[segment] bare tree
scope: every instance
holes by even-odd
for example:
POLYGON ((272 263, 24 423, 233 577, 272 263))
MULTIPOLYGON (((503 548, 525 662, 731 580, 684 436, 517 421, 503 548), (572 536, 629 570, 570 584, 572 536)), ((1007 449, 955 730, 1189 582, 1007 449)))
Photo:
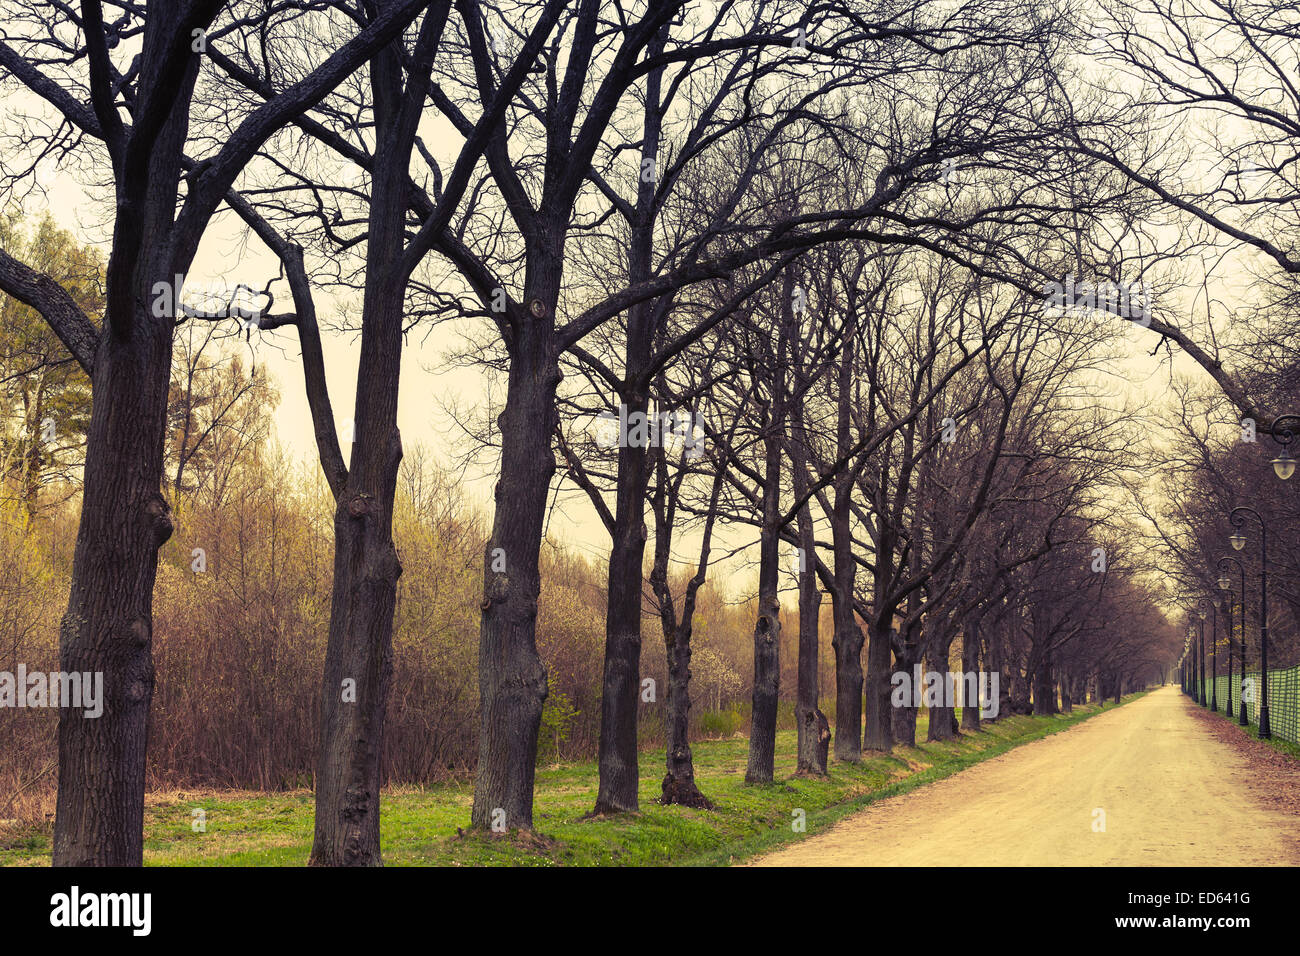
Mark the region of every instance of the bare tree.
MULTIPOLYGON (((145 751, 153 682, 151 604, 158 549, 173 533, 169 505, 161 493, 163 445, 179 276, 185 276, 209 221, 259 147, 400 32, 424 4, 418 0, 395 3, 274 100, 230 123, 230 133, 194 166, 187 162, 192 101, 209 32, 257 27, 263 13, 208 0, 148 7, 122 3, 118 19, 107 23, 99 0, 83 0, 79 12, 66 5, 15 4, 7 39, 0 43, 0 67, 8 82, 24 87, 58 117, 54 133, 29 145, 41 162, 67 149, 80 150, 113 174, 113 232, 102 329, 96 328, 64 287, 0 250, 0 289, 37 309, 92 380, 94 402, 87 447, 82 510, 68 610, 60 632, 60 665, 64 670, 104 672, 106 701, 101 718, 89 721, 74 709, 60 714, 60 781, 53 851, 55 865, 137 865, 141 864, 145 751)), ((8 185, 16 186, 27 166, 9 174, 8 185)))

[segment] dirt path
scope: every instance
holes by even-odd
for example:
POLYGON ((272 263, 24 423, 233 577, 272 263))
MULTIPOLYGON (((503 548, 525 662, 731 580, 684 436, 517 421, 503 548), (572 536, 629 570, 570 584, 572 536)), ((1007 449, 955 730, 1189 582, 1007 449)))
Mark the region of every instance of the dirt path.
POLYGON ((1296 836, 1300 794, 1300 764, 1244 737, 1221 719, 1202 713, 1175 687, 1169 686, 1058 734, 1025 745, 924 788, 876 803, 821 834, 755 861, 756 865, 991 865, 1300 865, 1300 837, 1296 836), (1094 832, 1095 810, 1104 811, 1104 832, 1094 832))

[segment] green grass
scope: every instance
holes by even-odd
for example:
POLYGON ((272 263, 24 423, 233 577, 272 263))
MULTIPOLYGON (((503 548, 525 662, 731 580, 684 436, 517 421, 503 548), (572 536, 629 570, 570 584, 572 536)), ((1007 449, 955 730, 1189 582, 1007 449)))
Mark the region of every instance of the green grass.
MULTIPOLYGON (((538 835, 461 833, 469 818, 473 784, 464 781, 420 788, 396 788, 382 795, 382 845, 386 865, 725 865, 804 837, 792 830, 793 810, 804 810, 807 835, 818 832, 876 799, 901 793, 944 777, 1024 743, 1061 731, 1100 712, 1096 705, 1078 706, 1071 715, 1010 717, 951 742, 925 743, 926 717, 918 719, 918 748, 895 747, 891 754, 871 754, 858 765, 833 762, 826 778, 794 777, 795 732, 781 731, 777 741, 776 782, 768 785, 745 785, 747 739, 706 740, 694 744, 697 784, 718 807, 711 812, 657 804, 663 771, 662 751, 644 751, 641 757, 640 813, 595 819, 584 818, 594 804, 597 776, 595 762, 546 766, 537 772, 534 824, 538 835)), ((314 825, 311 791, 266 794, 207 791, 149 795, 145 811, 145 863, 151 866, 302 866, 308 859, 314 825), (191 827, 195 807, 206 811, 206 832, 196 833, 191 827)), ((48 865, 51 833, 49 826, 0 834, 0 865, 48 865)))

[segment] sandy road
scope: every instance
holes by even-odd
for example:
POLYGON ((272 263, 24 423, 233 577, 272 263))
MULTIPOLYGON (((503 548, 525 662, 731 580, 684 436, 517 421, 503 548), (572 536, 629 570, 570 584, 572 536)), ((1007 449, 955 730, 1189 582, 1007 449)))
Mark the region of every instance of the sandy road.
POLYGON ((1129 865, 1297 865, 1300 861, 1295 794, 1300 794, 1300 774, 1283 759, 1272 762, 1257 743, 1233 741, 1231 727, 1217 727, 1172 685, 1060 733, 1023 746, 926 787, 872 805, 821 834, 755 861, 759 865, 956 865, 960 866, 1129 865), (1095 810, 1104 811, 1105 832, 1094 831, 1095 810))

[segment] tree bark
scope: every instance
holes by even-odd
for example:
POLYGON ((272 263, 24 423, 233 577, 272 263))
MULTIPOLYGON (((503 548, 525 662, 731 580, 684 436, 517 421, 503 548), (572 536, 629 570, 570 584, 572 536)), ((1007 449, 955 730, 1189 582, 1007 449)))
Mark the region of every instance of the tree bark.
MULTIPOLYGON (((801 559, 799 578, 799 636, 796 713, 797 735, 797 774, 826 775, 830 740, 829 722, 818 707, 819 675, 819 622, 822 597, 817 585, 814 554, 815 540, 810 508, 806 505, 797 513, 801 559)), ((802 497, 808 485, 804 461, 796 451, 795 470, 795 494, 802 497)))
POLYGON ((1004 623, 999 621, 988 635, 988 672, 998 674, 999 697, 997 715, 988 719, 995 720, 1012 713, 1010 673, 1004 668, 1004 623))
POLYGON ((1033 673, 1033 714, 1038 715, 1051 715, 1059 713, 1055 696, 1055 682, 1051 663, 1050 654, 1045 652, 1040 655, 1033 673))
POLYGON ((758 615, 753 635, 754 659, 751 723, 746 779, 747 783, 767 783, 773 781, 775 741, 780 679, 779 650, 781 627, 779 616, 778 576, 779 568, 779 484, 781 456, 778 437, 773 425, 767 440, 766 484, 763 491, 764 517, 760 540, 760 559, 758 615))
MULTIPOLYGON (((850 512, 854 478, 847 467, 835 478, 830 519, 833 555, 832 615, 834 629, 832 647, 835 655, 836 690, 834 751, 837 759, 856 763, 861 759, 862 737, 863 676, 861 657, 865 639, 856 619, 854 600, 856 565, 852 552, 850 512)), ((838 371, 837 428, 837 456, 843 458, 851 448, 849 435, 854 348, 846 345, 838 371)), ((845 334, 846 343, 854 343, 856 332, 856 309, 851 302, 845 334)))
POLYGON ((661 802, 665 805, 676 804, 701 809, 713 809, 713 805, 700 791, 694 777, 692 752, 689 742, 689 712, 691 705, 689 693, 691 620, 685 616, 678 628, 665 634, 669 680, 666 704, 668 710, 666 772, 661 788, 661 802))
MULTIPOLYGON (((981 616, 978 610, 971 614, 966 622, 962 637, 962 669, 965 674, 973 673, 978 675, 980 671, 981 616)), ((972 701, 964 696, 961 711, 961 730, 978 731, 981 723, 980 704, 977 690, 976 698, 972 701)))
MULTIPOLYGON (((921 659, 921 646, 919 639, 921 624, 909 615, 910 623, 905 624, 903 634, 894 649, 893 673, 891 677, 891 734, 893 742, 908 747, 916 747, 916 726, 923 701, 924 681, 918 686, 912 686, 912 693, 902 706, 894 706, 892 680, 893 674, 906 674, 910 683, 915 677, 915 666, 921 659)), ((915 593, 909 597, 909 611, 915 611, 919 605, 920 595, 915 593)))
POLYGON ((954 739, 955 708, 947 705, 949 670, 948 663, 952 636, 950 631, 949 639, 938 642, 939 646, 927 656, 927 668, 939 674, 941 679, 939 691, 942 696, 940 704, 930 708, 928 733, 926 738, 930 741, 941 741, 954 739))
MULTIPOLYGON (((906 747, 912 748, 916 746, 916 729, 920 707, 919 698, 922 688, 913 688, 913 697, 901 706, 891 707, 891 734, 893 743, 906 747)), ((910 681, 913 672, 911 667, 904 668, 900 659, 896 664, 897 671, 908 673, 910 681)))
MULTIPOLYGON (((95 358, 94 397, 84 471, 83 497, 68 606, 60 627, 60 668, 66 672, 102 672, 104 706, 100 717, 88 720, 78 708, 62 708, 59 717, 59 778, 53 844, 54 866, 141 866, 143 861, 143 809, 149 716, 155 677, 152 655, 152 599, 159 549, 172 535, 171 510, 161 493, 163 441, 171 364, 172 320, 155 320, 145 308, 136 313, 129 339, 105 333, 95 358)), ((154 269, 141 262, 137 289, 149 290, 154 269)), ((110 267, 131 270, 132 264, 116 257, 110 267)))
MULTIPOLYGON (((863 676, 861 657, 866 638, 857 622, 853 603, 854 563, 849 548, 846 513, 843 532, 837 522, 833 525, 834 575, 835 587, 832 593, 832 611, 834 623, 832 646, 835 655, 836 685, 834 750, 837 760, 857 762, 861 759, 862 737, 863 676)), ((837 503, 841 494, 837 490, 837 503)))
POLYGON ((894 741, 892 724, 891 687, 891 663, 892 655, 889 626, 874 614, 869 623, 868 663, 865 681, 865 712, 866 724, 864 749, 887 752, 892 749, 894 741))
POLYGON ((403 572, 392 537, 392 517, 402 446, 396 423, 402 344, 404 288, 381 281, 402 245, 402 197, 379 176, 373 189, 360 365, 366 372, 359 377, 355 411, 355 436, 347 482, 335 510, 335 555, 330 627, 325 661, 316 787, 315 833, 310 863, 315 866, 380 866, 379 808, 384 721, 392 671, 392 637, 398 579, 403 572), (383 215, 389 207, 397 210, 396 217, 383 215))
POLYGON ((754 668, 750 735, 746 783, 765 783, 773 781, 775 742, 780 680, 779 555, 781 525, 780 490, 783 452, 782 433, 786 420, 785 368, 793 321, 793 277, 789 269, 783 273, 783 297, 780 326, 775 349, 769 357, 770 395, 763 422, 764 474, 762 496, 758 614, 754 632, 754 668))
MULTIPOLYGON (((646 532, 643 509, 648 477, 646 447, 623 447, 619 448, 615 519, 608 573, 606 636, 602 682, 601 719, 598 753, 599 782, 594 814, 637 811, 639 783, 637 733, 640 680, 639 662, 641 645, 642 581, 646 532)), ((647 411, 647 401, 644 391, 627 403, 628 414, 647 411)))
POLYGON ((656 523, 655 556, 650 579, 659 600, 660 618, 667 656, 668 672, 666 774, 661 786, 661 802, 711 810, 714 806, 699 790, 694 778, 692 750, 689 743, 690 679, 691 641, 697 596, 706 579, 712 534, 718 514, 717 505, 726 475, 726 464, 719 461, 714 474, 712 492, 701 538, 700 555, 695 575, 687 582, 680 620, 677 618, 668 576, 676 501, 667 499, 680 493, 680 481, 670 485, 666 454, 662 445, 654 451, 658 472, 653 502, 656 523))
MULTIPOLYGON (((535 629, 540 591, 539 557, 549 486, 556 467, 551 441, 557 417, 555 397, 561 375, 550 344, 556 293, 553 286, 533 297, 544 314, 517 316, 505 405, 498 420, 502 439, 502 467, 495 491, 495 510, 492 533, 485 549, 479 660, 480 710, 480 744, 471 822, 477 828, 491 827, 495 810, 504 826, 531 829, 537 738, 548 679, 536 647, 535 629)), ((558 281, 559 262, 530 269, 530 274, 558 281)))

